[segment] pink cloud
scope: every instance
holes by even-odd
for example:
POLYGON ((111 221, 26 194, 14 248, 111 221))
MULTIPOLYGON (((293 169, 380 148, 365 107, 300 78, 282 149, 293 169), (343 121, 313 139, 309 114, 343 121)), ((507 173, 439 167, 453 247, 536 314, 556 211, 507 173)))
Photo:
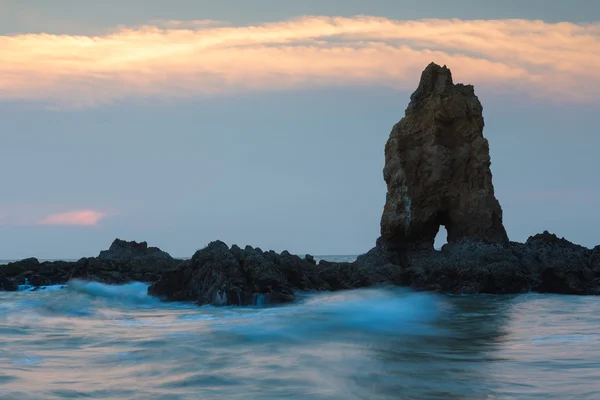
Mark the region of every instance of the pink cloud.
POLYGON ((122 28, 109 34, 96 36, 72 35, 24 34, 0 37, 0 53, 4 55, 0 67, 0 99, 43 101, 56 107, 87 107, 133 97, 181 97, 230 94, 242 91, 272 91, 328 85, 379 85, 408 90, 414 88, 421 70, 431 61, 451 66, 456 81, 471 83, 497 91, 517 92, 534 97, 563 101, 592 102, 600 100, 600 24, 550 23, 528 20, 396 20, 365 16, 349 17, 305 17, 277 22, 244 26, 231 26, 215 21, 164 21, 141 27, 122 28))
POLYGON ((72 211, 49 215, 37 222, 40 225, 63 225, 86 226, 96 226, 100 221, 108 216, 106 213, 90 210, 83 210, 79 211, 72 211))

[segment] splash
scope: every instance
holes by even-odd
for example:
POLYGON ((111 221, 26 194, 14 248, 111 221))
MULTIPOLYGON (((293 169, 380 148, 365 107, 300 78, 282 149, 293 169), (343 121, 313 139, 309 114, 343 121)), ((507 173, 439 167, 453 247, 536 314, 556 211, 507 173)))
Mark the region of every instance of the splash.
POLYGON ((67 286, 67 290, 72 292, 85 294, 93 297, 111 299, 122 301, 137 303, 153 303, 158 302, 158 300, 148 295, 147 291, 149 285, 141 282, 136 282, 120 285, 110 285, 97 282, 91 282, 80 280, 71 280, 67 286))
POLYGON ((267 304, 269 303, 269 296, 264 294, 257 293, 253 293, 253 305, 257 306, 258 307, 263 307, 267 304))
POLYGON ((24 284, 20 285, 18 285, 18 291, 30 291, 33 287, 30 283, 28 279, 26 277, 25 280, 24 284))

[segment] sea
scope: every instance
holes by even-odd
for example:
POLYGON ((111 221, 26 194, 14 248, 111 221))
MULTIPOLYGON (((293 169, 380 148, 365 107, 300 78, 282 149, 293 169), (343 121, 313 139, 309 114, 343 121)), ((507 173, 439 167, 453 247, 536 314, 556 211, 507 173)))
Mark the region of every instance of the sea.
MULTIPOLYGON (((138 282, 117 286, 73 280, 67 284, 34 290, 24 285, 19 292, 0 292, 0 400, 73 399, 137 399, 141 400, 226 399, 300 399, 304 400, 455 399, 600 399, 600 298, 533 294, 452 296, 412 291, 406 288, 382 287, 334 293, 299 293, 296 303, 282 306, 226 307, 198 306, 186 303, 164 303, 147 295, 147 283, 138 282)), ((354 257, 336 256, 323 258, 350 262, 354 257)))

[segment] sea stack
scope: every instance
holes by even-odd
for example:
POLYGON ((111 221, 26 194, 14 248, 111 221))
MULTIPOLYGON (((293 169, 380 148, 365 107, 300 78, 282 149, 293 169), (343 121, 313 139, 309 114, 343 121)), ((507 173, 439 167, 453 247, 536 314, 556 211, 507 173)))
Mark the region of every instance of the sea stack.
POLYGON ((449 243, 468 241, 508 245, 508 237, 502 222, 502 209, 494 194, 488 141, 483 136, 484 123, 483 108, 471 85, 454 84, 451 71, 432 62, 423 72, 417 90, 412 94, 410 103, 402 120, 394 126, 385 147, 385 165, 383 173, 387 188, 386 202, 381 220, 381 235, 377 244, 388 251, 433 249, 434 240, 441 226, 445 226, 449 243))

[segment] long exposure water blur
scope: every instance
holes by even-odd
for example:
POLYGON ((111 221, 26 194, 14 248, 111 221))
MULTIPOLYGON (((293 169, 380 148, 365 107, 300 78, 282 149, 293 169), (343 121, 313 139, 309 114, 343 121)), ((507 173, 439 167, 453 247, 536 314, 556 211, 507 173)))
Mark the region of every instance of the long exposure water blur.
POLYGON ((301 294, 296 304, 277 307, 220 308, 161 302, 146 295, 147 284, 140 283, 118 286, 74 281, 63 287, 0 294, 0 398, 20 400, 81 398, 102 399, 495 399, 600 399, 600 301, 594 297, 556 296, 532 294, 516 296, 446 296, 387 287, 338 293, 301 294))

